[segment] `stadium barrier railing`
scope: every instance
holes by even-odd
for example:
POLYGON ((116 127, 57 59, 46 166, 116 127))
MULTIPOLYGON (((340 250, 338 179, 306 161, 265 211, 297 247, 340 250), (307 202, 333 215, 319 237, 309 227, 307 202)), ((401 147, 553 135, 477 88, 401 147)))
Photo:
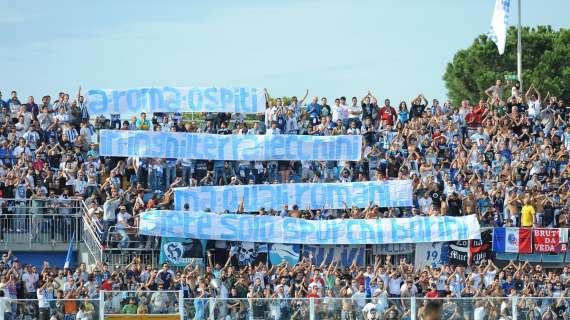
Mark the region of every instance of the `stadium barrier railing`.
MULTIPOLYGON (((373 308, 380 319, 422 319, 425 306, 429 301, 437 301, 441 304, 442 319, 533 319, 556 318, 556 311, 567 309, 568 297, 529 297, 525 296, 491 297, 456 297, 434 298, 412 297, 391 297, 384 291, 371 298, 366 298, 351 291, 347 293, 346 288, 341 290, 330 289, 346 297, 304 298, 256 298, 221 298, 217 297, 199 298, 184 298, 184 291, 101 291, 98 297, 78 299, 5 299, 1 300, 10 319, 50 319, 53 315, 57 319, 74 319, 80 311, 87 314, 86 319, 194 319, 198 320, 283 319, 330 320, 337 319, 367 319, 367 313, 373 308)), ((259 296, 263 292, 256 292, 252 296, 259 296)))
POLYGON ((76 241, 81 238, 81 222, 82 216, 81 201, 68 199, 60 200, 56 198, 16 199, 0 198, 0 244, 7 248, 11 249, 16 245, 25 245, 31 248, 35 245, 42 244, 61 245, 69 244, 70 241, 76 241))
POLYGON ((124 267, 133 262, 135 258, 141 263, 148 265, 157 265, 159 260, 159 253, 156 248, 146 246, 146 243, 139 241, 130 241, 128 247, 117 247, 113 245, 117 243, 113 241, 103 241, 105 233, 109 238, 118 233, 114 231, 116 226, 111 226, 107 232, 105 232, 93 222, 87 213, 87 207, 83 202, 82 207, 83 216, 82 220, 83 224, 83 242, 94 259, 99 262, 104 262, 112 266, 124 267))

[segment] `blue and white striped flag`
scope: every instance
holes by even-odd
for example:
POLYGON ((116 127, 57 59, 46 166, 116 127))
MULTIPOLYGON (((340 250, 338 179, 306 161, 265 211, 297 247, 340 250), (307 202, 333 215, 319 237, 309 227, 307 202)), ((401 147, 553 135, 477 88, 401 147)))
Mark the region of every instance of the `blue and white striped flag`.
POLYGON ((74 248, 75 232, 74 232, 71 238, 69 245, 65 262, 64 267, 64 268, 69 269, 72 267, 73 267, 73 254, 74 248))
POLYGON ((491 28, 488 35, 491 40, 496 43, 500 55, 504 53, 508 23, 510 8, 510 0, 496 0, 491 24, 491 28))

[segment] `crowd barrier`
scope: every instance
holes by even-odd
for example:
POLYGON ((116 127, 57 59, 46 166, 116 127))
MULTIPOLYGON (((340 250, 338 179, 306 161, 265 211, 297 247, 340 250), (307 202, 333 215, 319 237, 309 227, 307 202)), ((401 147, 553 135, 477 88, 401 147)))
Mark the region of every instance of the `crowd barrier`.
POLYGON ((56 198, 20 199, 10 199, 4 198, 0 200, 1 215, 0 216, 0 243, 6 248, 16 245, 25 245, 29 247, 36 244, 67 245, 71 240, 75 241, 81 238, 81 215, 82 217, 81 202, 78 200, 60 200, 56 198))
POLYGON ((102 239, 102 230, 99 230, 92 222, 86 213, 86 208, 83 203, 82 236, 83 243, 95 261, 104 262, 113 266, 121 266, 123 267, 131 263, 136 257, 142 264, 157 265, 159 261, 159 250, 152 246, 147 247, 145 243, 138 242, 132 243, 132 247, 126 248, 121 248, 113 247, 114 242, 107 239, 102 239))
POLYGON ((104 319, 104 315, 101 311, 101 298, 96 298, 90 299, 86 298, 80 299, 69 299, 64 298, 60 299, 12 299, 8 297, 2 300, 3 304, 1 310, 5 311, 1 318, 10 320, 15 319, 75 319, 81 308, 86 319, 104 319))
POLYGON ((30 246, 34 244, 67 244, 72 241, 76 241, 80 235, 76 233, 78 231, 81 217, 77 215, 41 214, 43 215, 31 214, 9 214, 0 216, 0 224, 2 227, 0 230, 0 242, 4 242, 6 245, 23 244, 29 244, 30 246))
POLYGON ((58 319, 74 319, 78 312, 88 313, 86 319, 190 319, 201 320, 276 319, 336 320, 341 319, 366 319, 367 311, 373 308, 380 319, 423 319, 423 309, 428 302, 435 300, 442 304, 442 319, 555 319, 554 311, 561 305, 570 301, 569 297, 532 297, 522 296, 500 297, 452 297, 436 298, 410 297, 394 298, 385 293, 380 293, 372 298, 364 298, 359 295, 347 294, 345 290, 340 290, 341 297, 307 298, 236 298, 224 299, 216 297, 185 299, 182 291, 124 291, 102 292, 98 297, 89 299, 57 299, 40 301, 35 299, 8 299, 7 313, 10 319, 35 319, 54 316, 58 319))

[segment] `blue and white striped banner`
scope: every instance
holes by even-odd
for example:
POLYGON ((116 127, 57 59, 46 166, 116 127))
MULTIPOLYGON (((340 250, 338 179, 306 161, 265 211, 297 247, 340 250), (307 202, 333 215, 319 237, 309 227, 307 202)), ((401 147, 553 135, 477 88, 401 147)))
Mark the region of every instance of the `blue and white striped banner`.
POLYGON ((368 207, 371 202, 382 207, 409 207, 413 205, 412 200, 413 189, 411 180, 390 180, 384 181, 341 183, 301 183, 279 184, 240 185, 230 186, 210 186, 179 188, 174 188, 174 201, 176 210, 184 210, 186 205, 190 211, 196 212, 208 209, 214 212, 222 212, 226 210, 234 213, 243 198, 245 211, 257 211, 261 208, 280 210, 286 203, 290 208, 296 204, 302 209, 309 207, 313 209, 337 209, 344 208, 343 202, 350 207, 355 206, 361 208, 368 207))
POLYGON ((344 160, 357 161, 361 159, 362 135, 322 136, 296 135, 227 135, 163 132, 110 130, 100 130, 100 145, 99 149, 101 156, 133 157, 170 158, 184 158, 218 160, 243 160, 247 161, 278 160, 344 160))
POLYGON ((92 116, 101 115, 120 114, 123 119, 138 115, 142 112, 150 113, 159 112, 222 112, 255 113, 265 112, 266 102, 264 91, 256 88, 200 87, 170 87, 152 87, 125 89, 91 89, 86 92, 86 101, 88 110, 92 116))
POLYGON ((236 214, 194 213, 182 211, 165 211, 158 210, 143 212, 140 218, 139 231, 142 235, 189 238, 207 240, 246 241, 268 243, 319 244, 369 244, 414 243, 445 241, 455 241, 480 238, 480 227, 476 215, 457 217, 442 216, 383 219, 356 219, 312 220, 243 214, 236 214))

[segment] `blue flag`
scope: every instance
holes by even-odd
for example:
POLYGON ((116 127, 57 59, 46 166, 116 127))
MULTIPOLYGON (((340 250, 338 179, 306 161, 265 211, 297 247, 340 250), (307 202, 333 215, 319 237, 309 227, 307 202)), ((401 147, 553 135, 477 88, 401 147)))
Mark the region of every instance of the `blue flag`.
POLYGON ((74 232, 71 239, 68 249, 66 258, 64 266, 64 268, 70 269, 73 265, 73 256, 74 248, 75 232, 74 232))

